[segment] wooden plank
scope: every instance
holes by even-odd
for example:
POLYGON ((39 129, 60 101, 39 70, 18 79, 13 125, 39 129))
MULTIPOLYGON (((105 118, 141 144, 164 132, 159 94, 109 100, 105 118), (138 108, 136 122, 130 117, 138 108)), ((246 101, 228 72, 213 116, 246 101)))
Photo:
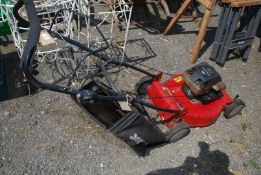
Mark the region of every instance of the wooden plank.
POLYGON ((159 0, 159 2, 162 6, 167 17, 171 16, 170 15, 169 8, 167 3, 166 0, 159 0))
POLYGON ((194 47, 191 54, 191 62, 194 63, 195 63, 198 57, 199 52, 204 38, 206 33, 207 28, 209 19, 210 19, 211 15, 217 1, 218 0, 213 0, 212 7, 210 9, 206 9, 205 13, 202 19, 201 25, 199 31, 196 41, 194 45, 194 47))
POLYGON ((240 1, 239 3, 239 1, 231 3, 231 5, 229 6, 237 8, 245 7, 254 6, 261 5, 261 0, 243 0, 245 1, 240 1))
POLYGON ((240 2, 253 1, 260 1, 258 0, 221 0, 222 3, 231 3, 240 2))
POLYGON ((168 25, 165 29, 163 33, 165 35, 167 35, 171 29, 175 24, 178 20, 184 13, 189 7, 189 6, 192 2, 194 0, 186 0, 182 5, 175 15, 172 19, 168 25))
POLYGON ((235 2, 246 1, 244 0, 221 0, 222 3, 231 3, 235 2))
POLYGON ((201 4, 207 8, 208 9, 210 9, 211 8, 212 0, 198 0, 200 3, 201 4))

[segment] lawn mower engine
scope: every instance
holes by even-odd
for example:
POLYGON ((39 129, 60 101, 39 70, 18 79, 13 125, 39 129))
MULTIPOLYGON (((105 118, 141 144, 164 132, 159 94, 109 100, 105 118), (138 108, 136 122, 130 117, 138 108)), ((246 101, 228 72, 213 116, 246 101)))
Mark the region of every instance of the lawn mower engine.
POLYGON ((148 78, 146 83, 141 83, 138 89, 138 93, 143 93, 141 87, 146 87, 146 93, 152 104, 163 108, 167 108, 175 110, 180 109, 181 113, 173 115, 172 113, 158 111, 158 114, 162 121, 168 128, 172 128, 176 125, 178 121, 182 121, 189 125, 189 127, 204 127, 213 124, 218 118, 223 110, 225 118, 231 118, 240 112, 244 106, 243 101, 237 98, 233 99, 225 90, 225 85, 222 81, 221 77, 217 71, 213 67, 206 63, 201 63, 188 70, 183 74, 178 74, 174 75, 165 82, 163 83, 158 80, 152 80, 148 85, 148 78))

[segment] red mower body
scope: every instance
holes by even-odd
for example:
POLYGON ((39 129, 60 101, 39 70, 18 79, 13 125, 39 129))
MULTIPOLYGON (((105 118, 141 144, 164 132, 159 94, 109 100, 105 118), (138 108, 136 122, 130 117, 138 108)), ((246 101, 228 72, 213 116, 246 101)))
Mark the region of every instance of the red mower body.
POLYGON ((147 94, 153 104, 160 107, 175 110, 183 109, 181 113, 174 117, 172 113, 158 111, 159 118, 160 116, 164 124, 171 128, 175 125, 175 118, 181 118, 185 122, 191 127, 202 127, 210 125, 214 123, 218 118, 221 113, 224 109, 226 105, 231 103, 234 99, 224 90, 221 91, 223 96, 216 100, 207 104, 202 104, 198 102, 194 102, 189 99, 182 90, 181 87, 184 85, 183 74, 176 74, 169 79, 164 83, 159 82, 158 80, 154 80, 147 88, 147 94))

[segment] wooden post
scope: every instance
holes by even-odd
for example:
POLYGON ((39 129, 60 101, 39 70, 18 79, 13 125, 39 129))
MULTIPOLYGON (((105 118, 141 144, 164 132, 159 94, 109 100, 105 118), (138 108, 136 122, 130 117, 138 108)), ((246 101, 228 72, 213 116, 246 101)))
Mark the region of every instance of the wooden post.
POLYGON ((206 10, 204 15, 201 21, 201 23, 198 35, 191 54, 191 62, 194 63, 196 62, 198 56, 202 43, 203 40, 205 36, 208 23, 209 20, 211 16, 213 10, 215 6, 217 0, 213 0, 212 3, 213 3, 211 7, 212 8, 206 9, 206 10))

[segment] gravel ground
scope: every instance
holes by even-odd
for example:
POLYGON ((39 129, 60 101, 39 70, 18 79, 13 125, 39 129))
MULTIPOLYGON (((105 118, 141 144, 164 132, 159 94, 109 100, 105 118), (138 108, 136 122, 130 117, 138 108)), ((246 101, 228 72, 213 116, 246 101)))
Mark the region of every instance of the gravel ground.
MULTIPOLYGON (((248 62, 245 63, 238 59, 227 62, 224 68, 219 67, 209 60, 211 48, 209 46, 213 40, 215 28, 218 18, 213 16, 210 25, 210 29, 207 34, 207 40, 203 44, 204 51, 200 56, 199 62, 206 61, 215 67, 223 77, 229 92, 233 96, 239 94, 247 105, 242 114, 230 120, 225 120, 222 115, 217 122, 209 127, 192 129, 191 134, 176 143, 155 149, 146 157, 138 157, 125 145, 112 135, 101 128, 96 124, 71 100, 69 96, 48 91, 41 91, 32 96, 17 96, 17 92, 24 89, 21 84, 21 79, 17 78, 19 70, 8 69, 8 78, 14 76, 8 80, 15 92, 11 94, 12 99, 0 103, 0 174, 7 174, 109 174, 149 174, 153 175, 160 174, 214 174, 257 175, 261 174, 261 117, 261 92, 260 88, 261 82, 261 53, 257 51, 259 41, 257 38, 252 47, 248 62)), ((131 26, 129 40, 146 41, 156 55, 146 60, 143 64, 168 72, 174 73, 181 72, 192 66, 190 62, 190 53, 196 37, 197 23, 193 22, 178 23, 186 30, 176 31, 173 35, 163 36, 160 32, 164 23, 164 16, 161 20, 152 14, 153 22, 151 28, 142 29, 131 26)), ((1 36, 1 56, 9 57, 12 67, 18 66, 13 62, 17 61, 14 46, 1 36)), ((119 86, 133 86, 132 82, 138 80, 137 74, 125 72, 119 78, 119 86)), ((145 55, 142 48, 138 44, 127 47, 127 52, 129 57, 137 55, 145 55)))

